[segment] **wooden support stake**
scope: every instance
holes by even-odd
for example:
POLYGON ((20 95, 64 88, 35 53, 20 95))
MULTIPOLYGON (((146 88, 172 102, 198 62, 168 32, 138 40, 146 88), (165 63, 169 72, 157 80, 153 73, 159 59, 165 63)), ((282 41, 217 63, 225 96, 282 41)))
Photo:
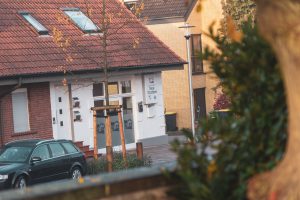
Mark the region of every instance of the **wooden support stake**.
POLYGON ((107 115, 105 119, 105 123, 106 137, 106 146, 112 146, 112 139, 111 124, 111 119, 109 115, 107 115))
POLYGON ((94 144, 94 159, 98 159, 98 148, 97 133, 97 115, 96 111, 93 111, 93 128, 94 144))
POLYGON ((111 123, 110 117, 108 114, 106 118, 105 117, 106 122, 105 120, 106 126, 106 152, 107 168, 108 172, 112 172, 113 170, 112 164, 113 160, 113 156, 112 141, 111 123))
POLYGON ((127 154, 126 150, 125 137, 124 133, 123 124, 121 109, 119 109, 118 112, 118 118, 119 124, 120 136, 122 148, 122 152, 124 163, 125 161, 125 165, 127 168, 127 154))
POLYGON ((137 157, 139 160, 143 160, 143 146, 142 142, 138 142, 137 144, 136 142, 136 147, 137 157))
POLYGON ((112 167, 113 159, 113 150, 112 146, 106 146, 106 152, 107 166, 107 170, 108 172, 112 172, 113 170, 113 165, 112 167))
POLYGON ((119 109, 123 106, 119 105, 110 105, 108 106, 94 107, 91 108, 92 111, 100 111, 114 109, 119 109))

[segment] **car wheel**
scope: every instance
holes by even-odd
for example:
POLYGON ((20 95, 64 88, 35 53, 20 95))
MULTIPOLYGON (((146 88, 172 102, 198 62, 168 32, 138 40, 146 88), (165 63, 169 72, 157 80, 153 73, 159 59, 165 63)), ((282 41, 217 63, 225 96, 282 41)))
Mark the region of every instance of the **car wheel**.
POLYGON ((27 184, 26 178, 23 176, 19 176, 16 180, 15 185, 14 183, 14 188, 22 189, 26 188, 27 184))
POLYGON ((77 180, 81 178, 82 177, 82 173, 79 167, 74 167, 71 171, 71 177, 73 180, 77 180))

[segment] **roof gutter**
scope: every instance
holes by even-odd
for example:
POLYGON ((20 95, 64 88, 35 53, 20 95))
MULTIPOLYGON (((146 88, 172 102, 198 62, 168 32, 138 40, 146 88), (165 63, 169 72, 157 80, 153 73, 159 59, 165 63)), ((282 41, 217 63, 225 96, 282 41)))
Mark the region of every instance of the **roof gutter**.
POLYGON ((0 147, 3 147, 4 145, 4 126, 3 128, 4 121, 3 108, 2 110, 3 104, 2 106, 3 99, 4 97, 14 91, 22 86, 22 78, 20 77, 18 81, 18 84, 7 90, 1 93, 0 94, 0 147))
MULTIPOLYGON (((141 70, 141 72, 144 70, 152 69, 165 70, 170 70, 183 68, 183 65, 188 63, 184 61, 173 64, 164 64, 158 65, 138 66, 118 67, 112 67, 108 69, 109 73, 118 72, 128 72, 137 70, 141 70)), ((15 84, 17 80, 15 79, 22 77, 23 83, 25 83, 27 78, 34 78, 53 77, 60 76, 64 73, 62 72, 47 72, 49 73, 31 74, 23 74, 19 76, 14 76, 0 77, 0 81, 11 80, 16 80, 14 82, 15 84)), ((103 72, 103 68, 99 67, 98 69, 91 69, 85 70, 87 69, 73 71, 69 71, 72 75, 73 76, 85 74, 90 73, 101 73, 103 72)), ((1 95, 0 93, 0 97, 1 99, 1 95)), ((11 85, 13 84, 12 82, 11 85)))

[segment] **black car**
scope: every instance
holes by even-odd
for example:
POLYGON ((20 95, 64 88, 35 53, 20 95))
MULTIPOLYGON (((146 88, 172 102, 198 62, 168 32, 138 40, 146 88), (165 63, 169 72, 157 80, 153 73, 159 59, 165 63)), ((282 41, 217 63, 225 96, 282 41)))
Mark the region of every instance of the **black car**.
POLYGON ((36 139, 32 140, 25 140, 12 142, 5 145, 0 154, 0 189, 17 188, 23 188, 28 185, 67 178, 78 179, 86 173, 86 161, 83 153, 69 140, 41 140, 36 139))

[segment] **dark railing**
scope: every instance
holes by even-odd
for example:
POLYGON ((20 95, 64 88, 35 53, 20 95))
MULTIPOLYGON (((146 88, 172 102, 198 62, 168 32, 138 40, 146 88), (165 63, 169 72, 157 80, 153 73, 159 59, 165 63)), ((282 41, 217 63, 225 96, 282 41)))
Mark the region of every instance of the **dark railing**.
POLYGON ((140 168, 117 172, 85 177, 82 181, 74 181, 70 180, 54 182, 45 184, 37 185, 33 187, 29 187, 24 190, 10 190, 0 193, 0 200, 24 200, 22 199, 31 200, 93 200, 105 198, 106 199, 126 199, 130 200, 147 199, 157 200, 162 199, 166 200, 169 199, 166 195, 166 191, 176 184, 165 176, 166 171, 173 173, 175 169, 175 163, 166 165, 157 167, 145 168, 140 168))

